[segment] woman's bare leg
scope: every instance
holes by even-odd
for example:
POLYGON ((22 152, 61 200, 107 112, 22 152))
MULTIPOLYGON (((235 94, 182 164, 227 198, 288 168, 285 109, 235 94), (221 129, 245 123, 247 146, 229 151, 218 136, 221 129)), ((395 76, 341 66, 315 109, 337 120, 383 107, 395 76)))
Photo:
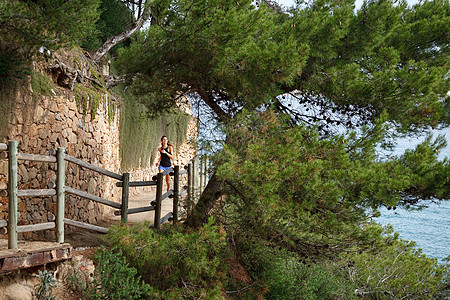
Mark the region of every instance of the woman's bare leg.
POLYGON ((167 191, 169 191, 170 187, 170 175, 166 175, 166 181, 167 187, 167 191))

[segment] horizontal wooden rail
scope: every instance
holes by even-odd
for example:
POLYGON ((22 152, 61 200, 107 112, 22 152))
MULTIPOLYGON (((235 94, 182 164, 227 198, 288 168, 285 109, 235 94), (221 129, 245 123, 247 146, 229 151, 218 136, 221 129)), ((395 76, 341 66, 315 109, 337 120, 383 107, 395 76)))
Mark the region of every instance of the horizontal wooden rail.
MULTIPOLYGON (((170 168, 162 172, 163 177, 164 175, 168 175, 173 176, 174 174, 174 170, 173 168, 174 167, 170 168)), ((157 175, 154 175, 152 178, 153 181, 156 181, 157 179, 157 175)))
POLYGON ((16 156, 18 160, 23 160, 32 161, 43 162, 56 163, 56 157, 54 156, 39 155, 33 154, 19 153, 18 152, 16 156))
POLYGON ((83 161, 67 154, 65 156, 65 160, 76 164, 80 166, 84 167, 102 174, 119 180, 123 180, 123 176, 119 174, 112 172, 102 168, 83 161))
MULTIPOLYGON (((169 198, 172 194, 173 196, 173 190, 171 189, 165 193, 161 195, 161 202, 167 198, 169 198)), ((156 205, 156 200, 152 200, 154 201, 151 201, 151 205, 154 206, 156 205)))
POLYGON ((43 223, 28 225, 17 226, 17 232, 20 233, 26 232, 37 231, 43 230, 52 229, 56 227, 55 222, 46 222, 48 223, 43 223))
POLYGON ((170 190, 163 194, 162 193, 161 200, 161 201, 165 200, 167 198, 172 195, 173 195, 173 189, 170 189, 170 190))
POLYGON ((64 217, 64 222, 65 224, 81 228, 95 231, 103 233, 107 233, 109 229, 104 227, 93 225, 82 222, 77 221, 65 218, 64 217))
MULTIPOLYGON (((156 181, 136 181, 132 182, 129 182, 129 187, 147 186, 156 186, 156 181)), ((123 182, 116 182, 116 186, 118 187, 122 187, 123 186, 123 182)))
POLYGON ((6 227, 8 224, 7 220, 0 220, 0 229, 2 227, 6 227))
POLYGON ((17 196, 20 197, 34 197, 47 196, 51 196, 56 195, 56 190, 54 189, 30 189, 28 190, 18 190, 17 192, 17 196))
POLYGON ((163 175, 167 175, 174 171, 173 167, 170 168, 162 172, 163 175))
POLYGON ((66 186, 65 185, 65 190, 67 193, 75 195, 91 200, 116 208, 121 208, 121 204, 93 195, 89 193, 85 192, 66 186))
MULTIPOLYGON (((128 209, 128 214, 132 214, 144 212, 150 211, 154 211, 155 209, 155 207, 153 206, 144 206, 146 207, 142 207, 132 208, 128 209)), ((116 211, 115 210, 114 215, 117 216, 121 215, 121 211, 116 211)))
POLYGON ((173 217, 173 213, 171 212, 169 212, 169 213, 165 215, 165 216, 160 219, 160 224, 164 223, 166 221, 170 218, 173 217))
POLYGON ((181 196, 187 193, 187 190, 183 190, 179 192, 179 196, 181 196))
POLYGON ((8 149, 8 145, 3 143, 0 143, 0 151, 7 151, 8 149))
POLYGON ((187 174, 189 172, 186 170, 180 170, 179 173, 179 175, 187 174))

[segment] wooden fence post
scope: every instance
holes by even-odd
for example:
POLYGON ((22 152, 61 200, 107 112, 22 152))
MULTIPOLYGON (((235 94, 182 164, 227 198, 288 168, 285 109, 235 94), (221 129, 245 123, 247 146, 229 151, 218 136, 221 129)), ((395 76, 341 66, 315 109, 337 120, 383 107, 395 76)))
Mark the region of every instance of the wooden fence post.
POLYGON ((17 201, 18 185, 18 176, 17 151, 17 141, 9 141, 8 148, 9 153, 8 158, 8 167, 9 171, 8 186, 8 236, 8 249, 18 249, 17 230, 17 213, 18 205, 17 201))
POLYGON ((178 216, 179 196, 179 168, 181 168, 177 165, 175 166, 174 167, 174 189, 173 194, 174 192, 173 203, 173 222, 174 224, 178 222, 178 216))
POLYGON ((56 186, 57 200, 56 223, 56 238, 58 243, 64 243, 64 225, 65 203, 65 148, 60 147, 57 151, 57 182, 56 186))
POLYGON ((158 229, 160 228, 161 210, 162 195, 163 179, 163 174, 158 172, 157 177, 157 182, 155 208, 154 228, 158 229))
POLYGON ((187 209, 187 213, 189 214, 191 210, 191 206, 193 202, 193 169, 192 162, 191 160, 188 164, 188 170, 187 168, 188 174, 188 194, 187 209))
POLYGON ((193 170, 192 174, 193 180, 193 205, 197 204, 199 195, 199 160, 198 156, 194 158, 193 163, 193 170))
POLYGON ((204 166, 204 161, 203 157, 200 157, 200 162, 199 164, 200 170, 199 176, 200 175, 199 181, 200 179, 199 188, 200 193, 203 190, 204 184, 203 172, 204 166))
POLYGON ((207 157, 205 154, 202 158, 202 171, 201 169, 202 175, 201 174, 203 183, 200 191, 200 193, 203 193, 203 191, 205 188, 207 184, 206 172, 207 168, 207 157))
POLYGON ((121 216, 121 220, 123 223, 127 223, 128 213, 129 192, 129 173, 125 173, 124 172, 122 182, 123 180, 122 191, 122 197, 121 216))
POLYGON ((209 159, 207 156, 205 159, 205 188, 208 183, 209 181, 210 163, 209 159))

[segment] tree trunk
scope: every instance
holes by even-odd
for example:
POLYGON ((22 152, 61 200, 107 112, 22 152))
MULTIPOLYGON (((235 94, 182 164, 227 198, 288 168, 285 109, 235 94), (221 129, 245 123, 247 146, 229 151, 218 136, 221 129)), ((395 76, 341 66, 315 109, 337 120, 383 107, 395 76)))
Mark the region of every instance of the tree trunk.
POLYGON ((194 228, 202 225, 207 222, 209 216, 211 211, 214 207, 217 202, 223 194, 223 188, 224 182, 218 179, 215 172, 210 179, 201 196, 198 202, 191 213, 187 216, 187 220, 184 224, 189 227, 193 227, 194 228))
POLYGON ((128 38, 135 32, 140 29, 145 22, 149 18, 151 13, 149 4, 151 0, 148 0, 145 5, 142 15, 127 29, 123 32, 115 36, 108 38, 102 46, 93 53, 92 57, 95 62, 99 62, 101 58, 109 52, 112 47, 119 43, 128 38))

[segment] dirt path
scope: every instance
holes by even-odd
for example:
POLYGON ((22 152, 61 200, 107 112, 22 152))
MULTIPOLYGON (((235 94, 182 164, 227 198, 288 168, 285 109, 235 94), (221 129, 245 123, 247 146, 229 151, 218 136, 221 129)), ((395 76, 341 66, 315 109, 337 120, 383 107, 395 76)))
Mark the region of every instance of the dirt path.
MULTIPOLYGON (((154 201, 156 196, 154 192, 150 192, 146 193, 143 193, 130 197, 129 204, 129 208, 135 208, 139 207, 150 206, 151 201, 154 201)), ((152 226, 154 223, 154 211, 147 212, 143 212, 134 214, 128 214, 128 223, 131 224, 149 222, 152 226)), ((165 216, 165 215, 173 210, 173 199, 167 198, 162 201, 161 212, 161 217, 165 216)), ((120 216, 113 216, 111 220, 120 221, 120 216)))

